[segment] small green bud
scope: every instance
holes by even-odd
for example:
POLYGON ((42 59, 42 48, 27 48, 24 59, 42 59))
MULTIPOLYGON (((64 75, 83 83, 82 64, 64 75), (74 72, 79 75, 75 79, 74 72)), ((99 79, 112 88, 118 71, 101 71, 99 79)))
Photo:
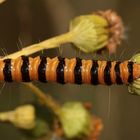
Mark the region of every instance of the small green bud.
POLYGON ((62 108, 61 107, 61 112, 59 118, 60 116, 60 121, 62 124, 63 129, 66 136, 66 137, 71 138, 80 137, 89 135, 91 128, 90 121, 91 123, 91 118, 89 113, 81 103, 77 102, 71 102, 64 104, 62 108))
POLYGON ((47 131, 51 131, 49 129, 49 125, 48 127, 47 122, 42 119, 37 119, 35 125, 33 129, 29 130, 29 132, 28 133, 34 137, 41 137, 46 135, 50 132, 47 131))
MULTIPOLYGON (((133 81, 135 82, 132 82, 130 85, 129 83, 128 90, 131 94, 133 94, 140 95, 140 78, 137 79, 133 81)), ((138 54, 137 54, 131 58, 131 61, 135 62, 140 64, 140 53, 138 54)))

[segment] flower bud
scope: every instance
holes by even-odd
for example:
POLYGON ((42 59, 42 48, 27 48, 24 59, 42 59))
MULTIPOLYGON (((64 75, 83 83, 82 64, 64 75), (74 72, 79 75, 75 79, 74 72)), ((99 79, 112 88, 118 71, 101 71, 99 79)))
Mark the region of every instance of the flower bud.
POLYGON ((38 118, 39 119, 36 119, 35 125, 32 129, 28 130, 23 129, 25 130, 23 131, 25 135, 26 134, 27 136, 31 136, 35 138, 40 138, 47 135, 49 132, 50 134, 50 129, 46 121, 42 119, 38 118))
POLYGON ((0 113, 0 120, 3 121, 8 121, 15 125, 16 127, 24 129, 32 129, 35 125, 35 110, 33 106, 31 105, 26 105, 18 107, 13 111, 11 111, 0 113))
MULTIPOLYGON (((133 94, 140 95, 140 76, 139 78, 135 80, 130 84, 129 83, 128 90, 131 94, 133 94)), ((137 54, 131 58, 131 62, 132 61, 136 63, 140 64, 140 53, 138 54, 137 54)), ((140 70, 139 69, 139 71, 140 71, 140 70)))
POLYGON ((121 40, 123 37, 124 30, 123 25, 121 19, 114 11, 108 10, 106 11, 102 11, 96 12, 92 14, 80 16, 73 19, 70 24, 70 31, 72 31, 74 35, 72 41, 76 47, 77 47, 82 51, 86 53, 89 53, 97 51, 105 47, 109 50, 109 53, 115 53, 116 51, 116 47, 120 44, 121 40))
POLYGON ((70 102, 65 104, 64 104, 62 108, 61 109, 60 115, 59 118, 60 116, 60 121, 62 125, 62 127, 67 138, 72 138, 81 137, 85 135, 85 136, 89 135, 91 127, 90 123, 91 119, 91 117, 89 113, 81 103, 77 102, 70 102))
POLYGON ((34 127, 35 123, 35 110, 33 106, 31 105, 26 105, 16 108, 16 110, 14 112, 14 117, 13 122, 15 125, 15 126, 26 129, 30 129, 34 127))

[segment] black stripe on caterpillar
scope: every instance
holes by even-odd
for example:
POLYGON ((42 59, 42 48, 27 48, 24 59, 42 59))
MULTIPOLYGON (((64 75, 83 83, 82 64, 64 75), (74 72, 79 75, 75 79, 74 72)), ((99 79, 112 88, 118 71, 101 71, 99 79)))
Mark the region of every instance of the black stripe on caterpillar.
POLYGON ((58 57, 52 58, 53 59, 43 56, 38 56, 34 58, 25 56, 22 56, 16 59, 10 59, 0 60, 0 81, 12 82, 13 81, 24 82, 28 82, 36 80, 38 81, 45 82, 49 81, 54 82, 63 83, 61 84, 67 83, 84 84, 82 83, 89 84, 97 85, 100 84, 108 85, 117 84, 127 84, 140 77, 140 64, 137 64, 131 61, 126 61, 122 62, 118 61, 112 61, 88 60, 77 58, 73 58, 71 59, 58 57))

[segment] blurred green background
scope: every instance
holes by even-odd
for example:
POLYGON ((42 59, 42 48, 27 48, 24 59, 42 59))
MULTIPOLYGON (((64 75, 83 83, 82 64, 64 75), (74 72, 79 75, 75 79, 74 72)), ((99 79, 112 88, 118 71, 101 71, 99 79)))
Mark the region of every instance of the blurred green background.
MULTIPOLYGON (((140 44, 139 40, 140 32, 140 0, 134 0, 132 1, 128 0, 5 0, 7 1, 0 5, 0 47, 4 51, 0 51, 0 55, 2 56, 13 52, 32 43, 36 43, 45 39, 65 32, 68 30, 68 26, 71 19, 72 18, 78 15, 91 13, 96 10, 115 9, 122 17, 126 30, 126 38, 123 43, 118 49, 116 56, 112 56, 113 58, 122 59, 128 59, 132 57, 135 53, 140 52, 140 44)), ((140 128, 140 112, 138 108, 140 105, 140 97, 136 96, 133 96, 128 93, 127 86, 111 86, 110 88, 106 86, 102 86, 80 85, 82 86, 67 84, 68 85, 52 84, 44 84, 37 82, 35 84, 41 88, 44 92, 49 93, 57 100, 62 103, 69 101, 83 101, 81 102, 90 101, 93 103, 93 113, 102 118, 104 124, 104 128, 100 136, 100 140, 139 140, 140 138, 139 132, 140 128)), ((19 83, 6 83, 0 94, 0 111, 4 111, 15 108, 17 106, 33 100, 33 96, 30 90, 25 87, 19 83)), ((0 123, 0 140, 23 140, 24 138, 22 135, 16 128, 9 124, 4 124, 0 123)), ((42 52, 49 56, 53 56, 60 55, 69 57, 76 56, 92 58, 94 57, 94 54, 89 56, 83 54, 76 51, 68 45, 64 45, 64 46, 61 50, 57 49, 49 50, 42 52)), ((106 54, 103 58, 108 59, 110 55, 106 54)), ((3 86, 3 83, 0 83, 1 87, 3 86)))

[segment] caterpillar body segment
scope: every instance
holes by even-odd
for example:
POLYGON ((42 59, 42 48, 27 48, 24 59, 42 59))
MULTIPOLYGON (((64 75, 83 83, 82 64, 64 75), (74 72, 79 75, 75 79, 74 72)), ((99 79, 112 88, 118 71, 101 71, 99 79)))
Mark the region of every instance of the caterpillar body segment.
POLYGON ((70 58, 72 59, 58 57, 52 58, 47 57, 43 56, 38 56, 34 58, 25 56, 22 56, 15 59, 10 59, 0 60, 0 81, 13 82, 11 81, 26 82, 34 81, 49 82, 57 82, 63 84, 67 83, 84 84, 91 84, 96 85, 100 84, 104 85, 121 84, 128 84, 132 82, 136 79, 140 77, 140 64, 130 61, 126 61, 122 62, 118 61, 106 61, 88 60, 77 58, 70 58))

